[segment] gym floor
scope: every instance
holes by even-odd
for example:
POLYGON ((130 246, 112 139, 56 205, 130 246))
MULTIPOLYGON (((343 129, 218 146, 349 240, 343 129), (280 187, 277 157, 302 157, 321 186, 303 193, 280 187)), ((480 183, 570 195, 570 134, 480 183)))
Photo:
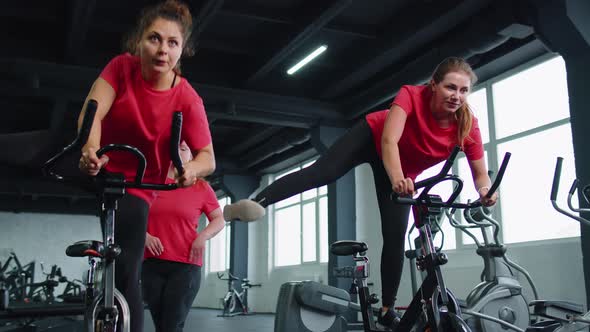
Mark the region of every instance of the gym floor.
MULTIPOLYGON (((221 313, 222 310, 193 308, 189 313, 184 327, 184 331, 202 331, 233 332, 237 331, 244 332, 272 332, 274 329, 274 314, 256 314, 245 316, 223 317, 216 316, 221 313)), ((0 332, 46 331, 65 332, 79 332, 83 331, 83 324, 82 317, 68 317, 66 318, 54 317, 44 319, 33 322, 37 329, 24 329, 12 324, 7 326, 0 326, 0 332)), ((144 319, 144 332, 155 332, 150 313, 146 309, 144 319)))
MULTIPOLYGON (((184 331, 204 331, 233 332, 237 331, 246 332, 272 332, 274 329, 274 314, 256 314, 245 316, 223 317, 216 316, 221 313, 222 310, 193 308, 190 312, 185 323, 184 331)), ((144 332, 155 332, 149 311, 145 311, 145 321, 144 332)))

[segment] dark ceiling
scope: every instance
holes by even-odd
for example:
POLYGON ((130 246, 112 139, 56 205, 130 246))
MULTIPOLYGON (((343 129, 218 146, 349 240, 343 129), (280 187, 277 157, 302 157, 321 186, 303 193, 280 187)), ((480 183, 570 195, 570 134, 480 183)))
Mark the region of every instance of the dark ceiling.
MULTIPOLYGON (((317 154, 312 144, 312 129, 321 126, 347 128, 354 121, 368 112, 385 107, 402 84, 419 84, 425 82, 435 65, 445 57, 453 55, 467 58, 483 81, 549 51, 535 36, 528 1, 488 0, 188 0, 197 25, 194 34, 197 50, 196 56, 182 61, 184 75, 204 99, 216 154, 217 168, 214 179, 226 174, 259 175, 275 171, 291 163, 317 154), (319 45, 328 45, 327 52, 293 76, 285 74, 287 69, 319 45)), ((0 3, 0 29, 3 33, 0 61, 0 104, 6 117, 0 124, 0 161, 7 169, 1 179, 3 197, 29 197, 32 201, 49 196, 36 177, 35 169, 42 158, 73 138, 76 118, 89 87, 107 62, 121 51, 123 37, 132 27, 140 8, 154 1, 70 0, 20 0, 0 3)))

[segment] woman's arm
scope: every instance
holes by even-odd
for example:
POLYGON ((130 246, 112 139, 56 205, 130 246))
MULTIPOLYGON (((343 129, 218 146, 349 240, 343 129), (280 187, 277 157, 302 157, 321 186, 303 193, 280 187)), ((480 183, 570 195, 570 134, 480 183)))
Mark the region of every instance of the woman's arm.
POLYGON ((491 185, 491 181, 488 174, 484 158, 476 160, 470 160, 468 161, 471 171, 474 184, 477 191, 480 196, 481 201, 483 205, 488 206, 494 205, 497 200, 497 191, 489 199, 485 196, 488 192, 491 185))
POLYGON ((202 254, 205 247, 206 241, 210 239, 220 232, 225 226, 225 221, 220 207, 213 211, 207 215, 209 222, 205 229, 201 231, 195 240, 193 241, 189 255, 189 261, 195 261, 198 257, 202 257, 202 254))
POLYGON ((404 177, 400 157, 398 143, 404 130, 407 114, 400 106, 393 104, 386 118, 382 138, 382 156, 385 169, 393 186, 393 190, 398 193, 404 195, 412 195, 414 192, 413 180, 404 177))
POLYGON ((225 225, 225 221, 223 218, 223 214, 221 208, 218 208, 207 215, 209 222, 205 229, 199 233, 199 237, 203 237, 206 241, 212 238, 217 234, 223 229, 225 225))
POLYGON ((78 121, 78 130, 80 129, 85 113, 88 100, 93 99, 97 101, 97 109, 96 113, 87 142, 82 148, 82 155, 79 166, 82 171, 90 175, 96 175, 100 170, 108 161, 108 157, 104 155, 99 159, 96 155, 96 151, 100 148, 101 132, 101 123, 103 119, 109 111, 116 96, 115 91, 107 81, 99 77, 92 86, 82 108, 78 121))

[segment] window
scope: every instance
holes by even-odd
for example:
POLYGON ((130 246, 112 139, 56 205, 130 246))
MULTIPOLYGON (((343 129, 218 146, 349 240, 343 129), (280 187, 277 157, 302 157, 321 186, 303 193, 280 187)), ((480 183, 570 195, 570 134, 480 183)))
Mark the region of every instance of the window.
POLYGON ((561 57, 557 57, 490 84, 493 97, 493 105, 495 117, 496 135, 498 139, 543 126, 569 117, 569 108, 565 64, 561 57))
POLYGON ((512 157, 502 184, 500 212, 503 226, 503 240, 507 243, 521 242, 579 236, 579 224, 557 213, 551 205, 549 198, 556 157, 561 156, 565 158, 562 176, 561 199, 575 176, 571 128, 570 124, 566 69, 564 61, 561 57, 553 57, 512 75, 489 82, 486 86, 493 98, 489 104, 493 117, 493 123, 496 130, 489 149, 491 153, 497 152, 493 164, 498 165, 505 152, 512 152, 512 157))
MULTIPOLYGON (((303 263, 328 262, 328 224, 327 201, 327 186, 318 188, 314 188, 281 201, 274 204, 272 218, 273 222, 274 266, 280 266, 298 265, 303 263)), ((309 162, 298 166, 275 176, 275 180, 306 167, 314 162, 309 162)))
MULTIPOLYGON (((563 203, 565 192, 576 175, 573 163, 573 151, 565 63, 561 57, 545 57, 513 72, 485 83, 480 89, 469 96, 468 100, 478 118, 486 151, 486 161, 490 169, 497 170, 505 152, 511 152, 512 156, 500 189, 500 202, 496 208, 502 227, 502 238, 505 243, 512 243, 579 236, 579 224, 557 213, 550 204, 549 196, 556 157, 561 156, 565 158, 563 170, 560 196, 563 203)), ((470 179, 470 171, 464 157, 457 164, 459 174, 465 179, 470 179)), ((466 197, 478 197, 472 186, 466 186, 466 197)), ((473 240, 463 234, 461 244, 472 244, 473 240)))
MULTIPOLYGON (((208 241, 209 272, 219 272, 228 270, 230 265, 230 243, 231 225, 230 223, 226 223, 225 227, 215 236, 208 241)), ((218 200, 221 210, 230 202, 229 197, 225 197, 218 200)))
POLYGON ((561 203, 564 207, 566 193, 575 177, 573 162, 573 149, 571 139, 571 129, 569 123, 503 143, 497 147, 501 156, 506 150, 513 153, 510 163, 510 171, 507 171, 502 186, 511 190, 502 190, 502 214, 504 242, 509 243, 580 236, 580 229, 578 223, 556 212, 549 201, 553 173, 557 156, 561 156, 565 159, 562 171, 560 190, 561 203))

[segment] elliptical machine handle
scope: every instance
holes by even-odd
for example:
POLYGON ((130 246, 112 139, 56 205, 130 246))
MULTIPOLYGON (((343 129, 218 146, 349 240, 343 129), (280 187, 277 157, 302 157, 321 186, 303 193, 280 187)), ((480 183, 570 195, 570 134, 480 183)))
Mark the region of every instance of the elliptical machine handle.
MULTIPOLYGON (((550 199, 553 206, 558 212, 567 216, 585 225, 590 226, 590 221, 580 216, 578 216, 562 208, 558 205, 556 201, 563 160, 563 157, 558 157, 557 160, 554 175, 552 189, 550 199)), ((584 208, 577 208, 573 207, 572 201, 572 197, 577 187, 578 180, 576 178, 573 182, 568 194, 567 202, 570 209, 574 212, 590 212, 590 209, 584 208)))
MULTIPOLYGON (((559 184, 561 173, 563 161, 563 157, 557 157, 552 186, 550 197, 551 202, 552 201, 556 201, 559 188, 559 184)), ((575 186, 571 187, 575 190, 575 186)), ((571 188, 570 191, 571 193, 571 188)))

